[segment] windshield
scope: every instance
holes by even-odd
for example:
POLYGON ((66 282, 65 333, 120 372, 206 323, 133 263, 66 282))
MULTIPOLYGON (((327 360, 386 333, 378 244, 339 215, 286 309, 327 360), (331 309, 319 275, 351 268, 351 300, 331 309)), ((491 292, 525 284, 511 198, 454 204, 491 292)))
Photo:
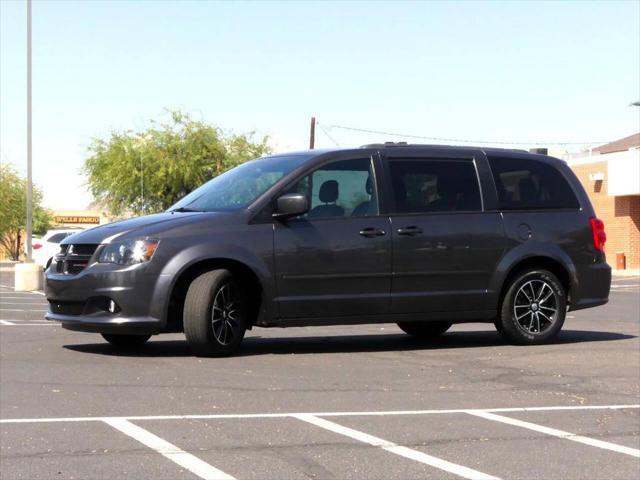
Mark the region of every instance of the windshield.
POLYGON ((189 194, 170 207, 168 211, 213 211, 234 210, 246 207, 283 177, 308 159, 311 155, 291 155, 262 158, 246 162, 214 178, 189 194))

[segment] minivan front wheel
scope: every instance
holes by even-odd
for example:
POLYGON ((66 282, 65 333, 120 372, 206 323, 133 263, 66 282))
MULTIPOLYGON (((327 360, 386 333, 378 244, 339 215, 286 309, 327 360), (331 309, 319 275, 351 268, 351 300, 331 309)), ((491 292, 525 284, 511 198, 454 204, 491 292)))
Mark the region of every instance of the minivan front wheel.
POLYGON ((192 351, 198 356, 226 356, 234 354, 239 348, 246 330, 246 302, 245 295, 243 290, 230 271, 221 269, 203 273, 192 282, 189 288, 185 299, 183 319, 185 336, 192 351))
POLYGON ((517 344, 537 344, 544 343, 555 337, 564 324, 567 306, 566 292, 557 278, 553 273, 540 269, 532 269, 523 272, 515 278, 509 287, 503 299, 500 316, 496 322, 496 326, 499 332, 510 341, 517 344))

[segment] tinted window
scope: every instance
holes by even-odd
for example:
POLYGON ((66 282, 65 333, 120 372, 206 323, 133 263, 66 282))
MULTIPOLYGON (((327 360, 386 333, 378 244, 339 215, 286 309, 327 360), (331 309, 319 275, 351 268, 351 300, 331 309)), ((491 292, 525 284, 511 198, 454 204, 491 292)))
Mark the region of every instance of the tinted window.
POLYGON ((48 238, 47 241, 53 243, 59 243, 65 238, 71 234, 67 233, 57 233, 48 238))
POLYGON ((572 189, 562 174, 551 165, 534 160, 498 157, 488 157, 497 189, 500 206, 503 210, 579 208, 579 204, 572 189))
POLYGON ((310 210, 306 216, 310 219, 378 215, 377 199, 371 159, 358 159, 338 161, 323 166, 306 176, 295 185, 289 192, 302 193, 307 195, 310 200, 310 210))
POLYGON ((400 213, 417 213, 459 211, 481 211, 481 200, 477 176, 474 164, 470 161, 444 160, 393 160, 389 163, 395 202, 395 212, 400 213))

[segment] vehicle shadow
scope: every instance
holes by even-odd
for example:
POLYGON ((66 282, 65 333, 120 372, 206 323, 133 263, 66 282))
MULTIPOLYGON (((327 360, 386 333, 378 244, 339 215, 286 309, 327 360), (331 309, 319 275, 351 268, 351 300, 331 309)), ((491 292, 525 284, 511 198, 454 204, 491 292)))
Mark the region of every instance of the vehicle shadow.
MULTIPOLYGON (((430 340, 420 340, 404 334, 383 334, 282 337, 275 338, 271 337, 252 336, 245 339, 237 356, 305 354, 318 354, 431 350, 504 346, 508 345, 497 332, 487 331, 466 331, 462 332, 450 332, 438 338, 430 340)), ((103 355, 145 357, 174 357, 193 356, 185 340, 155 340, 153 338, 143 346, 134 350, 117 349, 105 342, 97 343, 63 345, 66 350, 103 355)), ((633 335, 611 332, 568 330, 561 332, 550 345, 623 340, 637 337, 633 335)))

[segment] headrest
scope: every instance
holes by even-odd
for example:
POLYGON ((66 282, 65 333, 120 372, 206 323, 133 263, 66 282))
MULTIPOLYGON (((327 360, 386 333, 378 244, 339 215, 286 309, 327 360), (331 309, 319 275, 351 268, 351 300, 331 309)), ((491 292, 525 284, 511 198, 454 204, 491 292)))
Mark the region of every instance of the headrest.
POLYGON ((439 177, 437 183, 437 191, 439 196, 444 198, 453 197, 459 193, 459 189, 454 178, 439 177))
POLYGON ((371 176, 372 175, 369 175, 366 181, 366 187, 365 185, 366 191, 366 193, 369 195, 373 195, 373 182, 371 176))
POLYGON ((518 183, 519 200, 522 202, 527 201, 534 201, 536 198, 536 188, 534 183, 531 178, 526 177, 519 180, 518 183))
POLYGON ((321 202, 326 203, 331 203, 336 202, 339 196, 339 186, 337 181, 333 180, 328 180, 323 183, 320 188, 319 193, 319 198, 321 202))

